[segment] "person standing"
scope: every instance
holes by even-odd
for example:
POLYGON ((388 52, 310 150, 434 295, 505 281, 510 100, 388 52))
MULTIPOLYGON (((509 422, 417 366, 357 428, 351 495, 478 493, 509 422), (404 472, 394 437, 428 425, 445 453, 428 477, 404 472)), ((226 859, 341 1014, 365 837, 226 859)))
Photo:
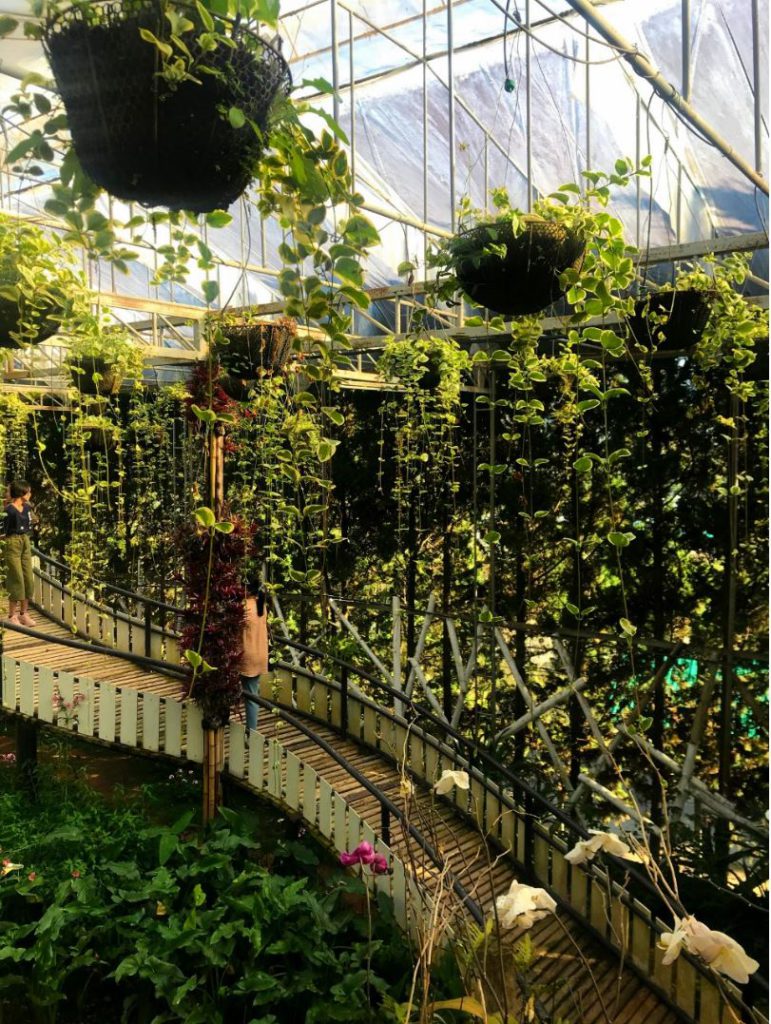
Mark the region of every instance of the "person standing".
MULTIPOLYGON (((243 653, 240 667, 242 687, 249 692, 259 696, 259 677, 268 671, 268 639, 266 597, 265 589, 256 578, 247 581, 244 608, 243 653)), ((253 701, 245 700, 247 730, 257 729, 258 705, 253 701)))
POLYGON ((31 487, 27 481, 11 481, 8 496, 9 500, 5 510, 5 544, 6 586, 9 593, 8 621, 14 624, 33 627, 37 624, 29 613, 29 603, 33 595, 34 587, 30 535, 33 524, 33 515, 30 503, 31 487))

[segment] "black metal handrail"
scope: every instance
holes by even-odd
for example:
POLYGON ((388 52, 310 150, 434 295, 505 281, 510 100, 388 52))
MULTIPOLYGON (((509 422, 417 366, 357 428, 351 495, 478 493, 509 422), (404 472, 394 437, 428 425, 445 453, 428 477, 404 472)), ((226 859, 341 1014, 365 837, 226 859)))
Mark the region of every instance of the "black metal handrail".
MULTIPOLYGON (((185 609, 158 600, 149 596, 128 590, 117 585, 95 579, 91 577, 82 577, 102 591, 113 593, 139 603, 176 615, 184 614, 185 609)), ((34 547, 32 553, 42 561, 72 576, 72 571, 71 567, 34 547)))
POLYGON ((453 873, 445 867, 445 862, 432 845, 408 820, 403 811, 384 793, 333 747, 280 705, 275 702, 244 690, 242 695, 245 699, 277 714, 290 725, 315 743, 351 776, 357 782, 379 801, 381 809, 381 827, 383 843, 390 848, 390 819, 395 818, 412 839, 416 841, 437 868, 452 879, 453 890, 480 926, 484 926, 484 915, 478 903, 473 899, 453 873))
POLYGON ((21 625, 10 622, 6 619, 0 619, 0 657, 4 651, 3 631, 7 630, 28 636, 46 643, 52 643, 93 654, 109 655, 132 662, 141 667, 183 680, 190 678, 190 672, 182 666, 178 666, 143 655, 122 651, 94 641, 86 641, 60 637, 21 625))

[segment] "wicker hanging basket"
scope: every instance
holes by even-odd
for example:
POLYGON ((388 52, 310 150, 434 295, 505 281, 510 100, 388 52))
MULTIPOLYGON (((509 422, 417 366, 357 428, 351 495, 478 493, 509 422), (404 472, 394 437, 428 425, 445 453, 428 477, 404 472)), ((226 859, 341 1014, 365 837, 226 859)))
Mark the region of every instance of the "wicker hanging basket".
POLYGON ((655 347, 658 351, 669 351, 688 350, 700 340, 709 319, 711 292, 694 289, 655 292, 635 302, 635 313, 627 321, 631 333, 637 343, 647 348, 655 347))
POLYGON ((214 343, 211 352, 223 371, 219 382, 226 394, 237 401, 245 401, 261 375, 280 372, 289 360, 296 335, 296 322, 288 317, 272 321, 257 321, 246 317, 241 320, 220 323, 218 327, 224 343, 214 343))
POLYGON ((86 356, 80 356, 76 358, 70 357, 69 362, 70 372, 74 384, 83 395, 92 396, 98 395, 108 397, 119 393, 123 380, 123 375, 119 368, 98 357, 86 356))
POLYGON ((570 267, 580 268, 585 246, 581 238, 558 223, 530 216, 523 218, 523 232, 515 235, 510 221, 484 223, 456 237, 454 244, 457 261, 456 276, 463 291, 476 303, 502 315, 517 316, 537 313, 552 304, 565 293, 559 282, 560 275, 570 267), (505 255, 484 251, 487 246, 504 246, 505 255))
POLYGON ((248 124, 234 129, 226 114, 235 106, 263 132, 274 100, 291 89, 291 75, 281 54, 266 42, 247 46, 245 31, 235 32, 233 48, 221 44, 212 52, 202 53, 195 31, 181 37, 195 61, 198 57, 209 71, 195 75, 199 82, 183 81, 172 88, 159 73, 158 49, 140 36, 142 28, 164 41, 169 29, 160 0, 99 0, 87 5, 75 5, 49 19, 44 28, 44 46, 66 110, 73 145, 81 165, 94 182, 119 199, 201 213, 226 208, 242 194, 253 177, 262 147, 258 134, 248 124))

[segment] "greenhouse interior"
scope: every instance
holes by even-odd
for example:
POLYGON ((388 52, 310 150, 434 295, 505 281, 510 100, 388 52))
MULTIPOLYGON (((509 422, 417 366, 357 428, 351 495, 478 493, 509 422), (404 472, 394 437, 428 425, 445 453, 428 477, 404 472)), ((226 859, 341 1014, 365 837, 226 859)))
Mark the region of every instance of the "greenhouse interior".
POLYGON ((0 470, 5 488, 0 549, 0 1024, 768 1024, 768 98, 768 2, 760 0, 0 0, 0 470))

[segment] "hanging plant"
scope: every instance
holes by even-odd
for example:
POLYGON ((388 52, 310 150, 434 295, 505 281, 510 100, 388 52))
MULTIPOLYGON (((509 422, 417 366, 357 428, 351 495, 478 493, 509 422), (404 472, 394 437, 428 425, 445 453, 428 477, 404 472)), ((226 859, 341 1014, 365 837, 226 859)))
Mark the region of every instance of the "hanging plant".
POLYGON ((248 312, 233 314, 227 313, 213 321, 212 341, 210 345, 212 358, 218 363, 222 371, 219 380, 220 385, 228 396, 239 401, 246 401, 259 378, 267 374, 279 372, 283 369, 291 356, 297 332, 296 321, 285 316, 272 321, 262 319, 248 312))
POLYGON ((228 17, 230 5, 213 2, 170 3, 159 0, 102 1, 94 3, 49 3, 41 37, 66 112, 74 150, 84 171, 99 186, 118 198, 148 205, 203 212, 226 208, 242 194, 256 173, 274 103, 289 94, 292 79, 282 55, 255 32, 264 4, 251 4, 250 18, 239 16, 243 5, 236 5, 228 17))
POLYGON ((78 325, 76 332, 72 334, 66 360, 74 384, 82 395, 95 395, 110 396, 118 393, 125 378, 141 379, 143 362, 141 350, 126 331, 105 324, 97 318, 89 317, 78 325))
POLYGON ((564 294, 565 289, 560 283, 560 277, 567 268, 579 268, 584 250, 584 242, 580 233, 552 220, 508 211, 498 219, 481 223, 460 233, 447 244, 447 251, 458 287, 474 302, 499 314, 518 316, 536 313, 552 304, 564 294))
POLYGON ((241 698, 240 664, 242 653, 244 581, 243 566, 251 545, 251 531, 241 519, 227 515, 219 522, 210 508, 201 506, 195 513, 195 527, 186 530, 182 538, 184 556, 187 606, 187 621, 182 634, 182 649, 194 672, 190 693, 199 704, 207 727, 217 727, 228 722, 232 711, 241 698))
POLYGON ((63 248, 60 242, 46 236, 40 229, 5 216, 0 216, 0 348, 19 348, 40 343, 56 334, 86 293, 83 276, 75 271, 73 257, 68 247, 63 248))
POLYGON ((653 348, 662 351, 688 350, 699 341, 710 315, 710 301, 715 291, 703 291, 695 288, 667 287, 659 291, 651 293, 635 302, 634 313, 627 321, 631 335, 637 343, 647 349, 653 348))

